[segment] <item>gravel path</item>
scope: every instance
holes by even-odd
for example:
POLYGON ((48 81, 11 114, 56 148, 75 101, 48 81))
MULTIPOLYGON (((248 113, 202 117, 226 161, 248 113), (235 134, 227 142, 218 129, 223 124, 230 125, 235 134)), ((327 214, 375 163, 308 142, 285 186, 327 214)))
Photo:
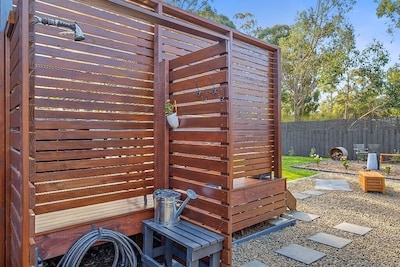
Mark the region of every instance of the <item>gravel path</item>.
POLYGON ((315 190, 315 179, 345 179, 349 184, 353 192, 337 191, 328 191, 323 195, 315 196, 302 200, 297 200, 297 210, 321 216, 312 222, 297 221, 295 226, 289 227, 274 233, 233 246, 233 266, 241 266, 255 259, 271 267, 300 266, 400 266, 400 180, 394 180, 386 179, 386 194, 376 193, 366 193, 362 191, 358 183, 358 177, 354 175, 347 175, 327 173, 324 173, 291 182, 286 185, 292 193, 297 192, 301 193, 306 190, 315 190), (296 244, 317 250, 326 254, 323 258, 309 265, 285 257, 275 252, 275 251, 291 244, 296 244), (334 248, 309 240, 308 237, 321 232, 353 240, 350 244, 340 249, 334 248), (358 235, 333 228, 334 226, 344 222, 372 228, 370 232, 363 236, 358 235))

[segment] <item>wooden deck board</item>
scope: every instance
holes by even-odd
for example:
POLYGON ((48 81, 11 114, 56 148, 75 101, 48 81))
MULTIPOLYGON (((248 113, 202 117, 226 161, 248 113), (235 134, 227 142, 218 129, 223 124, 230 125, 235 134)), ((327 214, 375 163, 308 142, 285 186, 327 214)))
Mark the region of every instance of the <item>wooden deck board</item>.
POLYGON ((72 225, 76 225, 102 219, 121 215, 154 207, 152 195, 147 195, 147 205, 145 204, 143 196, 109 202, 98 204, 82 207, 59 211, 42 214, 35 216, 35 233, 37 234, 67 227, 72 225))

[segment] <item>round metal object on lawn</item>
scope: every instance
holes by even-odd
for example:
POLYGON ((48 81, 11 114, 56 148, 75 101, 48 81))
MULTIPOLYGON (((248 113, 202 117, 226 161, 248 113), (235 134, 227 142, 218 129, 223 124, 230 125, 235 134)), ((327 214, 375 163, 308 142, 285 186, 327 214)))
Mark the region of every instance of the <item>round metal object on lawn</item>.
POLYGON ((343 147, 334 147, 330 149, 329 154, 330 158, 333 160, 341 160, 342 157, 347 157, 348 155, 348 151, 343 147))

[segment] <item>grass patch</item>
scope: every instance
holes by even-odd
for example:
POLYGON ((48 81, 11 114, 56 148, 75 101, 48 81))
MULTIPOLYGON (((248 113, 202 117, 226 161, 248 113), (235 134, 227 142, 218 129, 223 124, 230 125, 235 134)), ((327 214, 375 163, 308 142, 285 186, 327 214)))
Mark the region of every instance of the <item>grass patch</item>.
POLYGON ((299 169, 291 167, 291 166, 295 165, 299 165, 308 164, 313 162, 313 160, 311 157, 291 156, 282 156, 282 177, 286 178, 287 180, 288 181, 306 177, 311 176, 318 173, 317 171, 308 170, 304 169, 299 169))

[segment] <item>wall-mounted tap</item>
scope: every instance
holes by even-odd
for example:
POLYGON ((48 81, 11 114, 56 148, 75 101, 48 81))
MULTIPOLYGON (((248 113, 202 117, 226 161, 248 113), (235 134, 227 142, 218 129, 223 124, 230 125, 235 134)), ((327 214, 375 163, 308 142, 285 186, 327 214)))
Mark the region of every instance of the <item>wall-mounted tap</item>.
POLYGON ((54 19, 44 18, 40 18, 42 17, 35 16, 34 19, 34 24, 41 23, 45 25, 51 25, 59 27, 65 27, 70 29, 74 31, 75 36, 74 40, 77 41, 81 41, 85 39, 83 32, 79 26, 76 22, 72 23, 70 23, 54 19))

